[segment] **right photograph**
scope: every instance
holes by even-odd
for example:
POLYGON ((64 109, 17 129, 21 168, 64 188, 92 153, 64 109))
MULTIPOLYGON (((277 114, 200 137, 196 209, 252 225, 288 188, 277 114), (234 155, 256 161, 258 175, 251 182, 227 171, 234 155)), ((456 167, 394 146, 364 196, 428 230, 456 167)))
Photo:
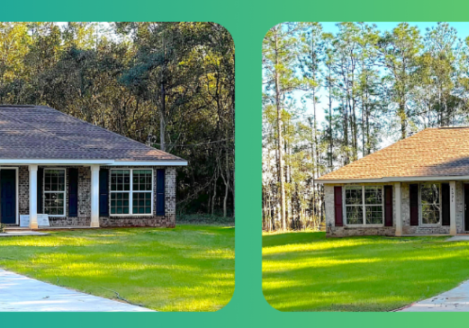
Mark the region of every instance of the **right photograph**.
POLYGON ((267 32, 263 42, 263 184, 262 188, 263 292, 268 304, 281 311, 422 312, 469 312, 469 22, 287 22, 275 26, 267 32))

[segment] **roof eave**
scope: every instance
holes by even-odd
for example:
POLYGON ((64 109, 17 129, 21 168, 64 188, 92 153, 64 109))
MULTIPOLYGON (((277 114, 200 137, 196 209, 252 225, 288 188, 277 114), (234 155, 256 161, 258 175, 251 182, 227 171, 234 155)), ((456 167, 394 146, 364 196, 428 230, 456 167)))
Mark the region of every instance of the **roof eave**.
POLYGON ((154 161, 115 161, 111 164, 107 164, 110 166, 187 166, 188 162, 184 160, 159 160, 154 161))
POLYGON ((361 179, 318 179, 314 182, 321 184, 332 184, 355 183, 381 183, 400 182, 423 181, 458 181, 469 180, 469 175, 462 175, 460 176, 421 176, 399 177, 385 177, 381 178, 361 179))
POLYGON ((109 159, 0 159, 0 165, 95 165, 118 166, 186 166, 188 165, 187 161, 183 160, 165 160, 143 161, 133 161, 131 160, 121 161, 109 159))

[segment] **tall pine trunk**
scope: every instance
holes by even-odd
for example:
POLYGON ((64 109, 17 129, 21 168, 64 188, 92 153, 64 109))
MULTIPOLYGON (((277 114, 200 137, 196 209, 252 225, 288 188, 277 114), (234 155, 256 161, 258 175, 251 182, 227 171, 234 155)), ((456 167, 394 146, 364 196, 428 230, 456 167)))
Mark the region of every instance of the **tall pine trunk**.
POLYGON ((287 229, 286 216, 285 187, 284 164, 284 149, 283 130, 282 113, 280 89, 280 75, 278 71, 279 63, 279 56, 278 51, 279 47, 278 42, 278 35, 276 32, 275 37, 275 55, 276 59, 275 78, 275 94, 277 114, 278 157, 279 178, 280 190, 280 217, 282 224, 282 228, 284 231, 287 229))

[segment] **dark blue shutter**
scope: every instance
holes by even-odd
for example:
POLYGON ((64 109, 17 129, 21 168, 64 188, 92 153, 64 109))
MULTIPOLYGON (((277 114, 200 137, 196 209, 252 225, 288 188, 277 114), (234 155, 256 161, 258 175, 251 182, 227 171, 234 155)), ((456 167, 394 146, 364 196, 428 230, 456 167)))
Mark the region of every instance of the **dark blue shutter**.
POLYGON ((37 177, 37 213, 42 214, 43 214, 43 187, 44 173, 44 169, 42 168, 38 168, 37 177))
POLYGON ((164 216, 165 214, 165 169, 157 169, 157 194, 156 215, 160 216, 164 216))
POLYGON ((108 217, 109 215, 109 170, 107 169, 100 169, 99 178, 99 215, 102 217, 108 217))
POLYGON ((69 217, 77 217, 78 215, 78 169, 76 168, 69 168, 69 217))

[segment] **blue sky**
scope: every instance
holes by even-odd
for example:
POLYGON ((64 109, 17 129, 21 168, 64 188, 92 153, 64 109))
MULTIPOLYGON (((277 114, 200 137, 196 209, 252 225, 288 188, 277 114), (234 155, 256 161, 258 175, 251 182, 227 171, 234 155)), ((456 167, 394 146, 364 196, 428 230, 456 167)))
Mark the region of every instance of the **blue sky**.
MULTIPOLYGON (((453 27, 457 30, 458 37, 463 40, 469 35, 469 22, 448 22, 449 25, 453 27)), ((327 105, 327 98, 325 93, 322 88, 319 95, 319 104, 317 108, 318 121, 320 126, 324 119, 324 109, 327 105)), ((390 31, 397 26, 401 22, 366 22, 372 24, 376 24, 377 28, 380 32, 385 31, 390 31)), ((416 26, 419 28, 421 35, 425 34, 427 28, 437 25, 437 22, 408 22, 412 26, 416 26)), ((324 32, 336 33, 338 30, 337 25, 336 27, 337 22, 321 22, 324 32)), ((312 115, 312 102, 307 100, 306 107, 306 111, 305 115, 312 115)), ((299 91, 294 93, 294 97, 299 101, 304 93, 299 91)), ((388 142, 384 142, 385 144, 388 142)))
MULTIPOLYGON (((469 22, 446 22, 451 26, 455 28, 458 32, 459 37, 463 38, 469 36, 469 22)), ((379 31, 389 30, 389 31, 396 27, 400 22, 366 22, 372 24, 376 24, 379 31)), ((420 30, 422 34, 425 33, 425 29, 428 27, 435 26, 438 22, 409 22, 409 24, 413 26, 417 26, 420 30)), ((334 33, 338 31, 338 29, 336 26, 337 22, 321 22, 322 26, 325 31, 334 33)))

